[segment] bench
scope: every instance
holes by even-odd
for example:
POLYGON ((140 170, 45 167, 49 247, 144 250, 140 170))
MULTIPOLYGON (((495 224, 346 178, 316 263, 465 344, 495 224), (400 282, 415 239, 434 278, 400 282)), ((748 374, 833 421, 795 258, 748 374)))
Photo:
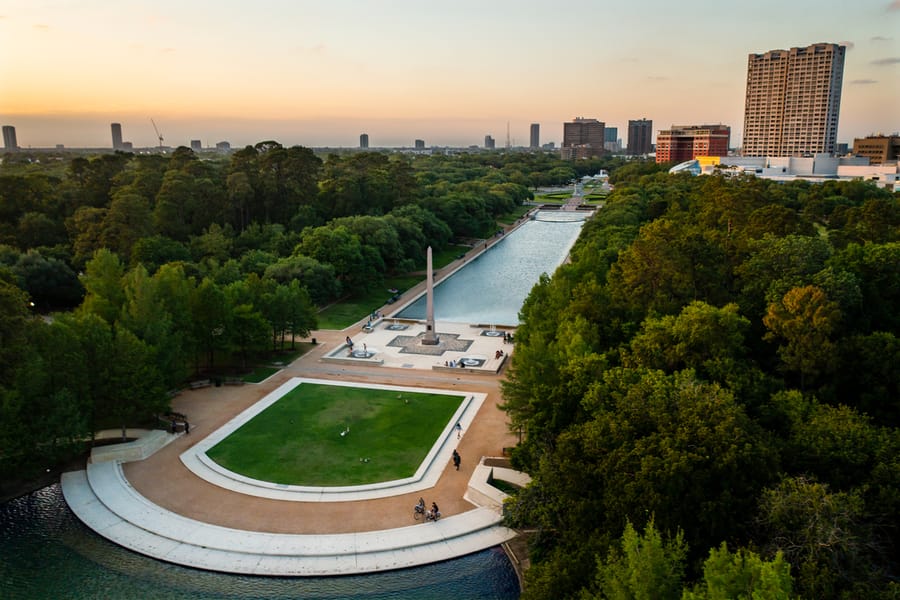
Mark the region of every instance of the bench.
POLYGON ((188 384, 191 389, 198 389, 211 386, 212 384, 211 380, 206 379, 204 380, 199 380, 193 381, 188 384))

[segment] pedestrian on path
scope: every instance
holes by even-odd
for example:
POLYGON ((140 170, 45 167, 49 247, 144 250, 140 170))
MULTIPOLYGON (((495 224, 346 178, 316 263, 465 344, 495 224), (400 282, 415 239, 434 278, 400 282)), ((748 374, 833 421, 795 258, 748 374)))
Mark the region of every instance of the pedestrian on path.
POLYGON ((456 422, 458 423, 455 426, 455 427, 457 434, 457 439, 461 438, 462 427, 460 422, 456 422))
POLYGON ((457 451, 458 450, 454 449, 453 452, 452 460, 457 472, 459 469, 461 461, 461 457, 457 451))
POLYGON ((184 421, 185 429, 185 433, 189 435, 190 433, 190 425, 188 421, 186 420, 184 421))

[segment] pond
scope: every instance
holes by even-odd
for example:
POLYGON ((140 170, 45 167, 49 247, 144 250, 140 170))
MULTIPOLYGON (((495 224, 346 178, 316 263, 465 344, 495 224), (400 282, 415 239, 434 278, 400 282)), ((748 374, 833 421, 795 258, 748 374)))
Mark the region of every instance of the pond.
POLYGON ((0 598, 36 600, 64 598, 78 600, 121 598, 132 600, 177 598, 182 599, 340 599, 393 600, 435 598, 513 600, 519 597, 518 581, 508 558, 499 547, 452 560, 410 569, 355 576, 304 578, 278 578, 231 575, 186 568, 148 558, 115 545, 86 528, 68 508, 57 484, 0 505, 0 598))
MULTIPOLYGON (((434 287, 435 320, 474 324, 486 324, 516 326, 519 322, 518 313, 528 294, 543 273, 551 274, 564 260, 579 234, 585 218, 583 213, 551 211, 538 211, 535 220, 529 220, 513 231, 497 240, 491 240, 490 248, 434 287)), ((426 298, 424 294, 392 316, 396 317, 424 320, 426 315, 426 298)))

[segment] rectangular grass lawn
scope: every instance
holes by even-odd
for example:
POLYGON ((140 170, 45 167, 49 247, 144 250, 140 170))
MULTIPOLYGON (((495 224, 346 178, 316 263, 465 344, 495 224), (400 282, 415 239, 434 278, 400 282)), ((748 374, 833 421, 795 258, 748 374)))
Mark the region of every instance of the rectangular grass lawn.
POLYGON ((463 400, 464 396, 302 383, 209 450, 206 455, 222 466, 247 477, 280 484, 312 486, 339 486, 367 484, 412 476, 463 400))

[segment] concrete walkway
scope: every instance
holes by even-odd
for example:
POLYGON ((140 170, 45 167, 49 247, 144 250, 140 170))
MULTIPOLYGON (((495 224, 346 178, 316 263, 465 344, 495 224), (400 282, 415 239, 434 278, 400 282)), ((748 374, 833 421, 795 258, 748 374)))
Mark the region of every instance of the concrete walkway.
POLYGON ((382 531, 324 535, 299 535, 267 533, 221 527, 182 516, 158 506, 137 492, 126 480, 119 463, 109 461, 89 465, 86 471, 64 473, 61 486, 66 500, 76 516, 100 535, 131 550, 162 560, 196 568, 233 573, 278 576, 309 576, 355 574, 410 567, 448 559, 499 545, 515 536, 514 532, 499 525, 500 517, 496 511, 483 507, 437 521, 382 531))

